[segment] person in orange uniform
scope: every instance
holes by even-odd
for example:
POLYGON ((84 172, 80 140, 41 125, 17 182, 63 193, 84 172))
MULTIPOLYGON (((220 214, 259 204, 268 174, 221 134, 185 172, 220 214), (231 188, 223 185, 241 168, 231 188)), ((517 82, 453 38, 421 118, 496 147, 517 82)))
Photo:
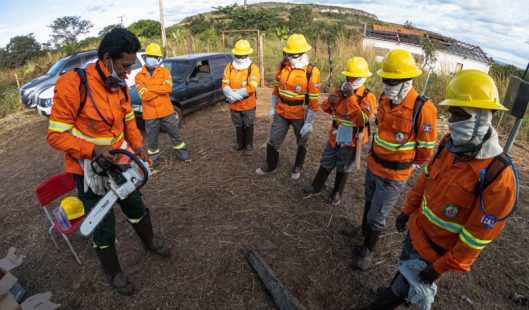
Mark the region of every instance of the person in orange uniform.
POLYGON ((334 187, 328 200, 331 204, 336 205, 340 203, 346 182, 354 161, 359 131, 363 134, 362 143, 368 143, 368 131, 369 119, 376 108, 376 97, 364 85, 366 78, 372 75, 365 60, 360 57, 354 57, 348 61, 346 69, 342 74, 346 77, 346 82, 337 86, 327 100, 323 101, 322 110, 333 115, 333 122, 330 130, 329 139, 323 153, 318 171, 311 184, 302 189, 302 197, 307 198, 320 193, 331 171, 336 167, 336 178, 334 187))
POLYGON ((311 48, 304 36, 299 34, 293 34, 287 41, 287 45, 283 50, 287 57, 277 68, 275 76, 270 115, 273 117, 269 142, 267 146, 266 165, 256 170, 256 174, 261 175, 274 172, 278 164, 279 154, 278 150, 283 143, 290 126, 294 129, 298 147, 294 165, 290 178, 294 180, 300 177, 305 158, 307 152, 309 136, 313 129, 313 124, 318 107, 320 88, 320 70, 310 63, 307 53, 311 48))
POLYGON ((253 140, 254 126, 256 107, 256 94, 260 77, 260 73, 258 68, 251 60, 249 55, 254 52, 247 40, 239 40, 232 51, 235 57, 234 61, 229 64, 225 67, 222 83, 222 88, 230 107, 231 118, 236 130, 236 142, 234 146, 235 151, 245 149, 245 154, 250 154, 253 147, 253 140))
MULTIPOLYGON (((141 48, 140 43, 134 35, 123 27, 112 30, 103 37, 98 49, 98 61, 84 70, 67 73, 60 77, 55 86, 54 102, 48 129, 48 142, 55 149, 65 153, 65 171, 72 174, 77 187, 77 193, 87 213, 93 208, 106 192, 103 186, 104 180, 100 177, 94 176, 90 164, 93 159, 101 155, 112 161, 109 150, 130 147, 141 160, 148 161, 148 155, 142 143, 142 137, 137 127, 130 101, 130 95, 125 79, 136 59, 136 52, 141 48)), ((129 295, 134 294, 134 287, 121 270, 115 247, 115 219, 112 210, 95 229, 93 235, 93 242, 104 272, 109 276, 111 284, 122 294, 129 295)), ((125 199, 117 202, 147 249, 162 256, 170 256, 170 250, 160 239, 154 236, 149 211, 145 207, 139 192, 135 191, 125 199)))
MULTIPOLYGON (((449 107, 450 117, 448 121, 449 134, 444 137, 435 156, 429 163, 408 196, 406 203, 396 221, 397 231, 404 232, 409 221, 409 231, 406 237, 400 258, 401 264, 412 259, 420 260, 425 267, 417 276, 425 284, 432 284, 442 275, 448 272, 468 273, 482 250, 492 242, 501 232, 505 226, 506 220, 515 209, 518 192, 518 181, 515 167, 508 155, 504 154, 499 142, 497 133, 492 126, 492 112, 498 110, 508 110, 500 102, 496 86, 492 78, 486 73, 476 70, 461 70, 456 74, 447 87, 446 98, 440 105, 449 107)), ((408 296, 411 281, 399 272, 395 277, 389 288, 378 288, 379 298, 365 309, 394 309, 403 303, 408 296)))
POLYGON ((429 100, 419 95, 413 87, 412 81, 421 74, 411 54, 404 50, 396 49, 389 52, 384 58, 381 68, 377 73, 382 79, 384 92, 381 96, 377 114, 377 129, 374 136, 371 150, 367 160, 367 168, 365 182, 365 201, 362 225, 352 230, 344 229, 341 233, 352 236, 362 233, 364 238, 363 245, 353 264, 354 267, 363 270, 368 268, 372 260, 376 244, 386 224, 386 217, 390 213, 415 165, 421 165, 431 157, 437 138, 437 111, 435 105, 429 100))
POLYGON ((188 149, 183 139, 179 130, 178 121, 171 101, 169 95, 171 93, 173 84, 170 72, 167 68, 158 65, 162 57, 162 51, 159 45, 152 43, 147 46, 144 56, 145 64, 140 72, 136 75, 135 80, 138 90, 138 94, 142 101, 142 115, 145 122, 145 128, 147 136, 148 146, 148 153, 152 161, 154 166, 158 160, 160 151, 158 145, 158 139, 160 128, 162 128, 168 133, 173 144, 173 148, 178 158, 183 161, 190 161, 188 149))

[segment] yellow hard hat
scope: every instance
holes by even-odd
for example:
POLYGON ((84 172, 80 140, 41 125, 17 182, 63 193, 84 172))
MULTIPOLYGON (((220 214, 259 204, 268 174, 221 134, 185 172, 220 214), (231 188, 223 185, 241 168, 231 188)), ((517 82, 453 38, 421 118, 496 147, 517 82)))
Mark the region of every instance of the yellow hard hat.
POLYGON ((447 98, 438 105, 448 106, 465 107, 494 110, 509 110, 500 103, 498 91, 494 81, 489 75, 484 72, 477 70, 461 70, 454 76, 447 86, 445 98, 447 98))
POLYGON ((61 201, 60 206, 64 210, 66 215, 69 220, 73 220, 82 217, 85 213, 83 204, 79 198, 71 196, 65 198, 61 201))
POLYGON ((304 53, 310 50, 312 47, 307 43, 306 39, 303 35, 299 34, 293 34, 293 35, 289 37, 287 41, 287 46, 282 50, 286 53, 291 54, 299 54, 304 53))
POLYGON ((150 43, 146 48, 145 55, 149 56, 162 57, 163 57, 162 50, 160 46, 159 45, 155 43, 150 43))
POLYGON ((408 51, 400 49, 393 49, 384 57, 381 69, 377 71, 377 75, 383 78, 392 79, 406 79, 415 78, 421 75, 422 71, 417 68, 415 61, 413 57, 408 51))
POLYGON ((249 42, 246 40, 240 40, 236 42, 234 49, 232 49, 232 53, 235 55, 250 55, 254 51, 251 47, 249 42))
POLYGON ((368 65, 365 59, 361 57, 354 57, 350 59, 349 59, 347 63, 346 70, 341 73, 341 74, 349 77, 360 78, 368 77, 372 75, 372 74, 369 70, 368 65))

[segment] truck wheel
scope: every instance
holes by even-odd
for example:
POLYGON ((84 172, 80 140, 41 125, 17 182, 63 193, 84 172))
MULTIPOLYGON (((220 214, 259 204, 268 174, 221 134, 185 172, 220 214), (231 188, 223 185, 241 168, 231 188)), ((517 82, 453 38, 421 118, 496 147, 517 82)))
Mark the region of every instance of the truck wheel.
POLYGON ((177 106, 174 105, 174 108, 176 116, 179 126, 180 129, 184 128, 183 119, 183 115, 181 109, 177 106))

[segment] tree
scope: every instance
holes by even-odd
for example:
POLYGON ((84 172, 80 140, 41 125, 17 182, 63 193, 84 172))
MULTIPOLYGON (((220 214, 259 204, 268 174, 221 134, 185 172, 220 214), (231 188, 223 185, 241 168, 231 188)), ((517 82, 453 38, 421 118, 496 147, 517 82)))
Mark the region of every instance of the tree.
POLYGON ((82 20, 80 16, 66 16, 64 17, 58 18, 52 22, 49 26, 52 30, 52 35, 51 33, 52 41, 56 47, 77 43, 78 37, 89 32, 93 25, 90 21, 86 20, 82 20))
POLYGON ((11 38, 5 49, 1 53, 1 63, 2 67, 13 68, 25 64, 28 60, 41 54, 41 46, 37 41, 32 33, 26 35, 22 35, 11 38))
POLYGON ((411 21, 410 20, 406 20, 404 24, 404 27, 408 29, 411 29, 415 28, 415 24, 411 21))
POLYGON ((428 65, 432 65, 437 61, 438 57, 439 44, 435 41, 431 40, 427 37, 424 37, 420 38, 420 44, 423 51, 425 57, 424 62, 422 68, 426 67, 428 65))
POLYGON ((313 15, 312 6, 308 5, 296 5, 290 9, 289 14, 289 28, 294 32, 302 32, 312 25, 314 19, 313 15))
POLYGON ((102 37, 112 30, 116 28, 120 28, 122 27, 121 24, 112 24, 105 26, 100 32, 99 30, 98 36, 101 37, 102 37))
POLYGON ((160 22, 153 20, 149 20, 143 19, 145 20, 140 20, 130 25, 127 29, 135 34, 136 36, 141 37, 149 38, 158 37, 161 35, 161 26, 160 22))
POLYGON ((194 35, 207 31, 210 27, 210 23, 208 23, 203 15, 198 15, 196 16, 191 18, 187 27, 192 34, 194 35))

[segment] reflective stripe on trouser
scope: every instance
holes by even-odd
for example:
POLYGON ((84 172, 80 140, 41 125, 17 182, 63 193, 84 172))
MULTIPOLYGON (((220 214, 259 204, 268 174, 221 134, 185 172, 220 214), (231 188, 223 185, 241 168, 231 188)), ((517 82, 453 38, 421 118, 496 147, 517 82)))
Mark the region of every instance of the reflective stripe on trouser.
MULTIPOLYGON (((112 209, 95 229, 92 236, 94 245, 97 247, 102 248, 114 245, 116 237, 115 236, 115 217, 112 209)), ((125 199, 117 202, 120 206, 123 212, 127 217, 129 222, 133 223, 141 220, 146 213, 146 210, 139 191, 135 191, 125 199)), ((78 195, 84 206, 86 215, 93 208, 102 197, 94 194, 89 188, 87 193, 84 192, 84 180, 83 176, 73 174, 73 177, 76 184, 78 195)))
POLYGON ((243 111, 236 111, 232 109, 230 109, 230 113, 232 122, 235 127, 249 127, 254 125, 256 109, 254 108, 249 110, 243 111))
POLYGON ((159 132, 162 127, 169 135, 172 142, 173 146, 178 146, 183 143, 183 139, 180 133, 178 126, 178 122, 174 113, 169 115, 162 118, 147 120, 145 120, 145 127, 147 138, 147 144, 148 150, 152 151, 151 157, 154 161, 157 157, 159 152, 158 141, 159 132), (154 152, 158 149, 158 153, 154 152))
MULTIPOLYGON (((399 296, 403 298, 408 298, 410 288, 410 284, 406 278, 399 272, 396 277, 393 281, 391 285, 391 289, 395 295, 399 296)), ((407 233, 400 256, 399 260, 400 262, 412 259, 416 259, 424 261, 427 263, 420 255, 417 251, 412 245, 409 233, 407 233)))
POLYGON ((335 168, 337 172, 348 173, 352 171, 352 164, 354 163, 355 155, 354 157, 356 148, 348 147, 343 147, 338 145, 334 147, 328 142, 327 142, 320 160, 320 165, 329 171, 335 168))
POLYGON ((367 222, 372 229, 377 230, 384 230, 386 223, 386 218, 393 208, 401 193, 406 182, 406 180, 401 181, 397 181, 384 178, 375 175, 367 168, 365 180, 365 197, 366 203, 370 203, 370 208, 367 217, 367 222))
POLYGON ((288 132, 289 127, 292 125, 296 138, 296 142, 299 147, 308 148, 308 140, 310 135, 308 135, 304 138, 301 137, 300 132, 304 124, 304 119, 286 119, 281 116, 276 114, 273 118, 271 129, 269 144, 272 145, 275 150, 278 150, 283 143, 285 139, 288 132))

